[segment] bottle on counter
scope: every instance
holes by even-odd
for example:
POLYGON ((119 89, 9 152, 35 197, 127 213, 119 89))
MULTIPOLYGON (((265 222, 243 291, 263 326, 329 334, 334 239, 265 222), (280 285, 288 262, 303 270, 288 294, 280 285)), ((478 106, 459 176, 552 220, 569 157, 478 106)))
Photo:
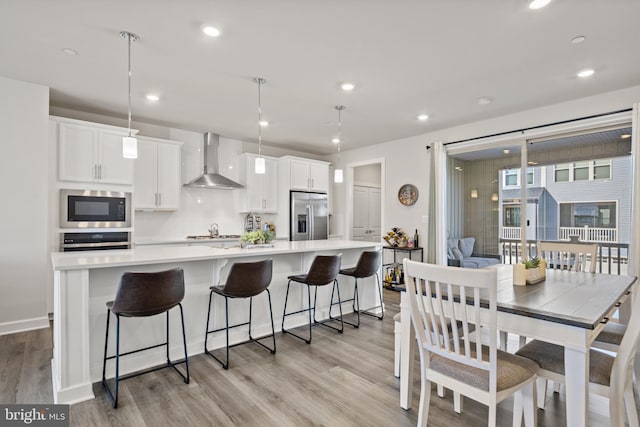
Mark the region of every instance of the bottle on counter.
POLYGON ((413 240, 414 242, 413 246, 414 248, 418 248, 419 246, 419 238, 418 231, 416 228, 413 240))

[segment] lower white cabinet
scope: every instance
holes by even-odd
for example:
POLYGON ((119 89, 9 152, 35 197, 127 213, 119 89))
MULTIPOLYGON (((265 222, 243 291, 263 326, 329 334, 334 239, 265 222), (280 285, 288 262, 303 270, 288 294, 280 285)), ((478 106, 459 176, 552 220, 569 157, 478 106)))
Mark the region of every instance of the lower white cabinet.
POLYGON ((250 153, 243 153, 240 163, 240 181, 246 187, 238 191, 240 212, 270 213, 274 213, 278 212, 278 163, 277 159, 264 156, 266 169, 264 174, 256 174, 254 165, 257 155, 250 153))
POLYGON ((146 137, 138 137, 138 157, 135 162, 135 183, 133 197, 135 210, 178 210, 180 206, 181 174, 181 147, 182 143, 178 142, 146 137))

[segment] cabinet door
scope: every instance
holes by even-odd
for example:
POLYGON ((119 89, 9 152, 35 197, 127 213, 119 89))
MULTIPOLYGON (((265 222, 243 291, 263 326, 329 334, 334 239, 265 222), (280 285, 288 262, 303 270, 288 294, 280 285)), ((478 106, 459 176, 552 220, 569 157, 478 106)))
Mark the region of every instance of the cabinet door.
POLYGON ((163 209, 174 210, 178 210, 180 205, 181 177, 181 147, 178 145, 158 143, 157 146, 157 178, 160 207, 163 209))
POLYGON ((309 163, 295 160, 290 160, 290 169, 291 189, 307 190, 311 188, 310 181, 309 163))
POLYGON ((103 183, 120 184, 130 185, 133 184, 134 166, 134 159, 127 159, 122 156, 122 142, 123 134, 106 131, 99 131, 99 181, 103 183))
POLYGON ((135 183, 133 199, 135 209, 152 209, 156 208, 157 198, 157 144, 139 139, 138 140, 138 157, 135 161, 135 183))
POLYGON ((266 173, 264 177, 263 185, 264 185, 262 194, 264 199, 264 211, 270 213, 278 213, 278 162, 274 159, 266 159, 266 173))
POLYGON ((328 165, 324 165, 311 163, 309 165, 310 188, 314 191, 320 191, 327 192, 329 187, 329 170, 328 165))
POLYGON ((59 123, 59 179, 65 181, 94 182, 97 178, 97 130, 90 127, 63 123, 59 123))
POLYGON ((262 212, 263 208, 263 196, 264 180, 267 172, 269 174, 268 159, 265 159, 266 170, 266 174, 255 174, 255 160, 257 156, 249 155, 246 158, 246 180, 245 189, 243 191, 246 198, 246 208, 242 211, 253 212, 262 212))

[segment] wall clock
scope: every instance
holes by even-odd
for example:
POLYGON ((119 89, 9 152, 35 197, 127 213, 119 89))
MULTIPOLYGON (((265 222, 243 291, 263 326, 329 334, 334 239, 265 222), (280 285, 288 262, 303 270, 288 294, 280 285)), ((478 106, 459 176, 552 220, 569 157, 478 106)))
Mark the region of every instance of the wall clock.
POLYGON ((410 184, 406 184, 401 186, 398 192, 398 199, 400 203, 406 206, 410 206, 414 204, 417 200, 419 195, 418 189, 414 185, 410 184))

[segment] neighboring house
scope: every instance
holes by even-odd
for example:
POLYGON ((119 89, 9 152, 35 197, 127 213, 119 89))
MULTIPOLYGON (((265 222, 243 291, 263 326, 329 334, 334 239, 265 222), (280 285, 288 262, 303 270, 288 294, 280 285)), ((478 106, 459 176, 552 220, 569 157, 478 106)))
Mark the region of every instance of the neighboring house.
MULTIPOLYGON (((578 236, 580 241, 629 243, 631 223, 632 164, 630 156, 607 159, 592 160, 529 168, 527 176, 528 187, 527 198, 527 240, 569 240, 570 236, 578 236)), ((500 171, 499 211, 500 237, 504 239, 520 239, 520 203, 521 199, 520 168, 500 171)))

